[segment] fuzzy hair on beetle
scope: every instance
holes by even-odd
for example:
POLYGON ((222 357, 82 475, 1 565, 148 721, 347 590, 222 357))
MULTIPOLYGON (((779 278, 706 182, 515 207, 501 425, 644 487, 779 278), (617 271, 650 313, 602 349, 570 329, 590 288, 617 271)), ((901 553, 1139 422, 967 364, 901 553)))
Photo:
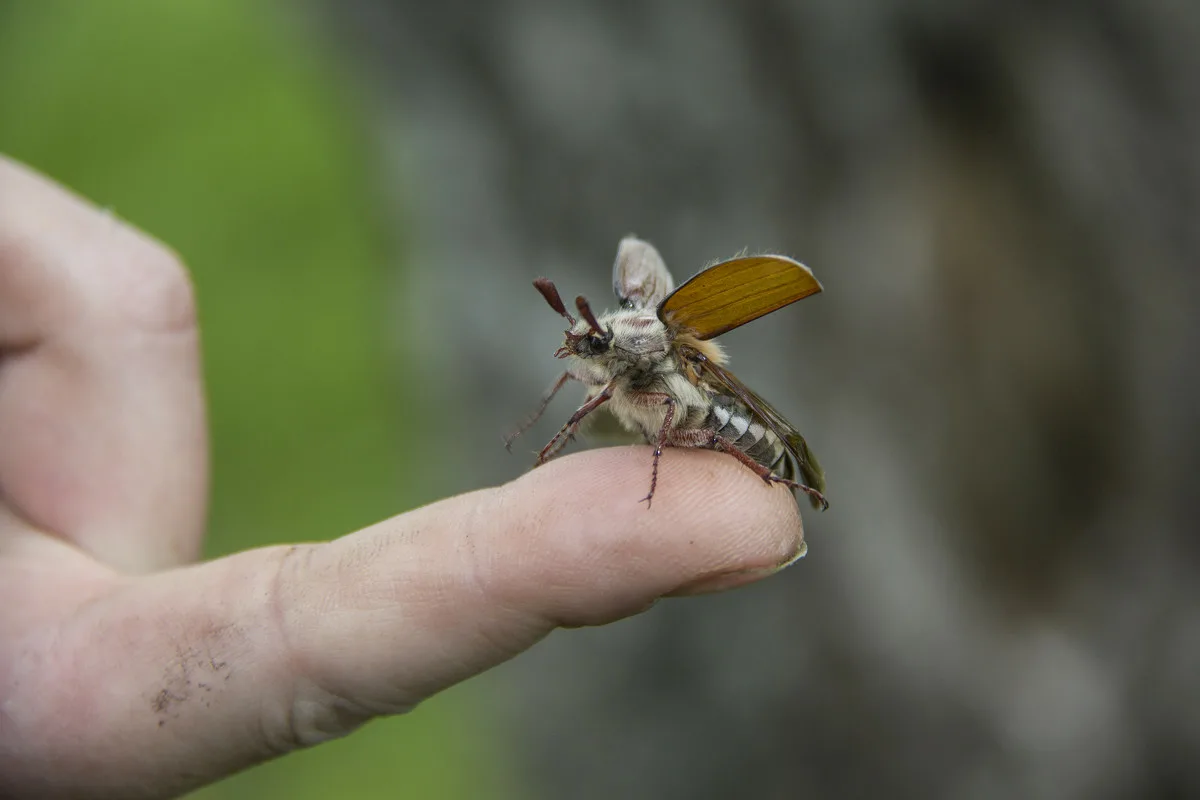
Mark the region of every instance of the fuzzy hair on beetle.
POLYGON ((575 298, 578 320, 568 311, 552 280, 538 277, 533 284, 552 309, 567 320, 569 327, 555 356, 567 364, 526 423, 506 439, 506 447, 540 418, 557 392, 571 379, 585 386, 585 400, 536 457, 537 467, 561 452, 588 415, 603 405, 626 430, 644 437, 654 448, 648 495, 642 498, 649 506, 657 488, 659 464, 665 447, 703 448, 728 453, 766 481, 806 493, 814 508, 827 509, 824 473, 801 435, 780 413, 726 369, 727 357, 713 338, 822 290, 810 269, 795 260, 779 255, 747 255, 715 263, 676 288, 663 260, 653 245, 631 236, 620 242, 613 270, 613 286, 620 307, 597 316, 583 296, 575 298))

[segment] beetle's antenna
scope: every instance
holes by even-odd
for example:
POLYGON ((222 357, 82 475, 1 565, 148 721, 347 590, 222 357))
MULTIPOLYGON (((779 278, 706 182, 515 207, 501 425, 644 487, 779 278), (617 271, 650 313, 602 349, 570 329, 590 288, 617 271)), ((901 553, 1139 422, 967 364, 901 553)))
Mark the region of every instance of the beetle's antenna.
POLYGON ((539 277, 533 281, 534 287, 539 291, 550 306, 554 310, 566 319, 572 327, 576 324, 576 320, 568 313, 555 285, 551 280, 539 277))
POLYGON ((581 316, 589 325, 594 333, 598 336, 605 336, 604 332, 599 324, 588 303, 583 296, 577 296, 576 301, 577 308, 581 316))

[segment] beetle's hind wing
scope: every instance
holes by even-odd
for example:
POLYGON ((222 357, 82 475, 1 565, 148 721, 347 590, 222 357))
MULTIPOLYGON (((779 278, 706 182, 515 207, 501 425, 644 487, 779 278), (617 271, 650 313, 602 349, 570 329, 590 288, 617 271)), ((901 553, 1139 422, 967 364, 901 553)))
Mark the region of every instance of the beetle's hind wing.
POLYGON ((650 244, 633 236, 627 236, 620 242, 613 269, 613 283, 614 291, 623 308, 655 308, 674 291, 674 282, 659 252, 650 244))

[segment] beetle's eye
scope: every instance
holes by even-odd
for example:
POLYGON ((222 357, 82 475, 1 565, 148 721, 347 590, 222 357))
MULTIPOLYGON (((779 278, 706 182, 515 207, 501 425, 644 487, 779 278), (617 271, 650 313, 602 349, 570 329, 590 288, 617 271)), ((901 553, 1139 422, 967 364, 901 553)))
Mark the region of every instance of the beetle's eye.
POLYGON ((606 352, 609 348, 613 339, 613 333, 610 327, 610 329, 601 334, 592 333, 589 337, 589 342, 594 353, 606 352))

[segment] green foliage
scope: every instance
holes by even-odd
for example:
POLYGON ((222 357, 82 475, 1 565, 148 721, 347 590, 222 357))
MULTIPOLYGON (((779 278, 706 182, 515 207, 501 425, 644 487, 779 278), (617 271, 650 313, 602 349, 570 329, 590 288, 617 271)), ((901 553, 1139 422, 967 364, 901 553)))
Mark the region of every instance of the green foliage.
MULTIPOLYGON (((355 116, 331 58, 298 22, 259 4, 225 0, 159 3, 148 0, 31 0, 0 6, 0 150, 31 164, 173 246, 194 271, 203 329, 213 448, 213 500, 209 555, 274 542, 332 538, 404 509, 425 495, 413 452, 407 469, 400 462, 400 422, 427 412, 415 391, 397 392, 387 377, 401 371, 386 343, 388 285, 379 232, 371 225, 367 172, 355 116)), ((461 708, 443 699, 409 716, 374 724, 349 739, 277 761, 200 792, 196 797, 442 797, 475 796, 483 774, 470 754, 461 708)))

